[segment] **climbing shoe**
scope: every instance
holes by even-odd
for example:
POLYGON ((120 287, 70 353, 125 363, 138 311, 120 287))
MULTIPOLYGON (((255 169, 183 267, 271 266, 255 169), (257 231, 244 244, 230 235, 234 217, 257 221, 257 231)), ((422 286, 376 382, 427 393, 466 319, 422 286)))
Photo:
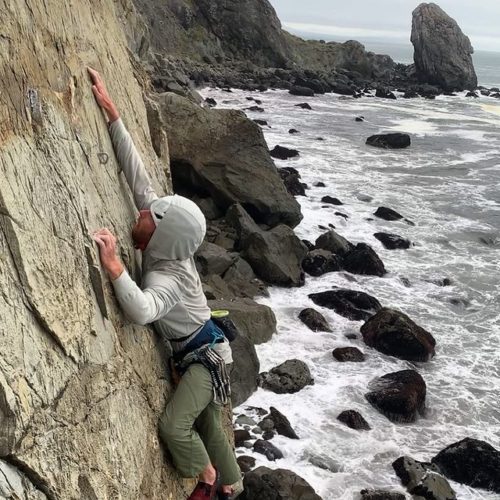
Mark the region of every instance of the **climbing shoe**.
POLYGON ((199 481, 191 494, 188 498, 188 500, 216 500, 217 488, 217 480, 213 485, 200 481, 199 481))

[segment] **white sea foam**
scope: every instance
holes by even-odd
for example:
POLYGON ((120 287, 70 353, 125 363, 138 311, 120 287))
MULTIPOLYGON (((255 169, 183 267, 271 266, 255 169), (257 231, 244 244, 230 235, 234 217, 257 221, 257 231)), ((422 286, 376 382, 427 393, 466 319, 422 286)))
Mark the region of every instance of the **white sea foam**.
MULTIPOLYGON (((261 466, 290 468, 306 479, 325 500, 354 499, 365 486, 404 491, 391 467, 392 461, 405 454, 427 461, 444 447, 467 436, 482 439, 500 449, 500 353, 497 342, 500 336, 500 266, 499 262, 500 206, 497 194, 499 123, 469 99, 441 97, 434 101, 423 100, 340 99, 330 94, 311 99, 293 97, 282 91, 251 94, 262 101, 265 113, 248 115, 268 120, 272 128, 263 128, 269 147, 279 144, 300 149, 300 158, 291 162, 276 161, 278 166, 295 166, 310 187, 306 197, 299 197, 304 218, 295 233, 312 241, 323 232, 318 226, 333 223, 339 233, 354 242, 368 242, 380 255, 390 273, 382 278, 336 273, 307 279, 305 287, 297 289, 270 288, 270 297, 258 299, 273 308, 278 320, 278 331, 269 343, 257 347, 262 370, 267 370, 287 359, 298 358, 308 362, 316 383, 293 395, 279 395, 259 389, 236 413, 243 412, 246 406, 275 407, 286 415, 301 438, 295 441, 279 436, 272 440, 286 454, 284 459, 270 463, 261 455, 241 449, 238 453, 252 454, 261 466), (434 335, 437 341, 437 357, 429 363, 411 363, 380 354, 364 345, 362 340, 346 340, 345 333, 358 333, 361 323, 347 320, 327 309, 314 306, 307 295, 336 286, 362 290, 377 297, 382 304, 402 310, 434 335), (392 424, 364 400, 368 384, 374 377, 405 368, 416 368, 427 382, 427 415, 412 424, 392 424), (417 136, 410 150, 384 151, 364 145, 367 135, 392 127, 405 128, 417 136), (333 327, 334 333, 312 333, 296 317, 305 306, 319 309, 333 327), (372 235, 378 231, 395 232, 416 243, 407 251, 388 251, 372 235), (345 409, 356 409, 364 415, 373 429, 367 433, 348 429, 335 419, 345 409), (364 363, 337 363, 331 356, 332 348, 350 345, 359 347, 368 357, 364 363), (377 206, 390 206, 416 223, 388 222, 372 217, 377 206), (321 197, 328 194, 343 200, 344 206, 323 208, 321 197), (439 287, 432 281, 446 277, 452 278, 452 287, 439 287), (314 111, 305 111, 293 105, 308 100, 314 111), (326 188, 311 188, 318 179, 326 183, 326 188), (368 122, 354 123, 355 115, 364 115, 368 122), (319 469, 317 461, 324 462, 331 470, 319 469), (291 127, 299 129, 301 134, 287 134, 291 127), (335 215, 336 210, 349 216, 347 220, 335 215), (360 201, 372 196, 372 202, 360 201)), ((499 499, 499 495, 452 482, 459 499, 499 499)), ((247 92, 234 91, 228 104, 221 107, 248 107, 247 92)), ((207 90, 203 93, 220 101, 228 97, 224 92, 207 90)))

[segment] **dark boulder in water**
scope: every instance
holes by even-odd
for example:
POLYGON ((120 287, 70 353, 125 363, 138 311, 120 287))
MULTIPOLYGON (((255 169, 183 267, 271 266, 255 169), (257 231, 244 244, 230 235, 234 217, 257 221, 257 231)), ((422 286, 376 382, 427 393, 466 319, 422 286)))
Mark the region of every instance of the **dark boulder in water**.
POLYGON ((392 92, 389 90, 380 88, 376 90, 376 92, 375 96, 381 98, 383 98, 395 100, 397 99, 396 95, 392 92))
POLYGON ((364 116, 359 116, 355 118, 355 121, 358 122, 364 122, 365 120, 364 116))
POLYGON ((265 111, 264 108, 260 107, 256 105, 254 106, 253 106, 246 108, 245 109, 249 111, 255 112, 259 112, 261 113, 265 111))
POLYGON ((329 230, 325 233, 324 233, 317 238, 315 242, 315 248, 329 251, 338 256, 342 257, 355 247, 354 245, 333 230, 329 230))
POLYGON ((359 243, 344 256, 342 263, 344 269, 354 274, 379 276, 380 277, 386 274, 385 266, 382 261, 373 249, 368 245, 364 243, 359 243))
POLYGON ((372 146, 380 148, 389 149, 401 149, 409 147, 411 144, 411 140, 409 135, 405 133, 390 133, 386 134, 378 134, 371 136, 366 140, 366 144, 372 146))
POLYGON ((300 107, 300 108, 308 110, 312 110, 312 107, 307 103, 300 103, 295 105, 296 107, 300 107))
POLYGON ((259 383, 263 388, 271 391, 277 394, 287 394, 296 393, 308 385, 314 385, 314 380, 311 375, 309 368, 305 362, 297 359, 292 359, 286 361, 278 366, 273 368, 268 372, 261 373, 259 377, 259 383))
POLYGON ((330 332, 332 331, 327 321, 321 313, 312 308, 306 308, 299 313, 299 319, 311 330, 315 332, 319 332, 321 331, 326 332, 330 332))
POLYGON ((332 351, 332 355, 337 361, 342 362, 361 362, 365 361, 365 357, 362 351, 355 347, 344 347, 342 348, 337 348, 332 351))
POLYGON ((350 428, 357 430, 370 430, 371 428, 368 423, 360 413, 354 410, 346 410, 338 415, 337 420, 338 420, 346 425, 350 428))
POLYGON ((261 466, 245 475, 243 482, 244 486, 244 492, 237 498, 240 500, 322 500, 320 496, 316 494, 313 488, 303 479, 291 471, 283 469, 277 469, 273 470, 266 467, 261 466))
POLYGON ((344 204, 337 198, 333 197, 332 197, 328 195, 323 197, 322 196, 321 202, 339 206, 344 204))
POLYGON ((305 184, 300 181, 301 177, 299 173, 295 168, 291 167, 278 168, 278 172, 283 181, 288 192, 294 196, 305 196, 305 184))
POLYGON ((472 60, 473 48, 469 39, 462 31, 454 19, 449 16, 436 3, 421 3, 413 12, 411 40, 414 47, 414 57, 416 76, 420 81, 437 85, 443 89, 450 91, 467 89, 472 90, 477 87, 477 78, 472 60))
POLYGON ((318 277, 330 272, 340 271, 342 268, 340 258, 327 250, 316 249, 308 252, 308 253, 302 262, 302 267, 305 272, 312 276, 318 277))
POLYGON ((403 216, 394 210, 390 208, 386 207, 379 207, 374 214, 376 217, 389 221, 394 221, 403 219, 403 216))
POLYGON ((319 182, 315 182, 313 185, 316 187, 326 187, 326 186, 324 182, 318 181, 319 182))
POLYGON ((210 107, 213 107, 217 105, 217 103, 215 99, 209 97, 205 99, 205 103, 210 107))
POLYGON ((258 119, 254 119, 253 122, 261 126, 269 126, 267 121, 265 120, 258 119))
POLYGON ((288 130, 289 134, 296 134, 300 133, 299 131, 293 128, 288 130))
POLYGON ((432 463, 436 464, 445 475, 452 480, 474 487, 481 488, 495 492, 500 494, 500 451, 496 449, 488 443, 483 441, 471 438, 466 438, 461 441, 453 444, 449 446, 440 452, 432 459, 432 463))
POLYGON ((245 429, 236 429, 234 431, 235 447, 241 447, 243 446, 245 441, 251 440, 251 436, 249 431, 245 429))
POLYGON ((420 462, 410 457, 405 456, 397 459, 392 465, 395 471, 402 483, 412 495, 420 498, 434 500, 456 500, 456 495, 447 480, 440 474, 440 470, 435 464, 420 462))
POLYGON ((274 445, 267 440, 260 439, 254 442, 253 448, 254 452, 262 454, 266 456, 269 461, 274 461, 283 458, 283 454, 280 449, 279 449, 274 445))
POLYGON ((406 496, 403 494, 395 492, 383 490, 363 490, 360 492, 361 496, 361 500, 406 500, 406 496))
POLYGON ((313 97, 315 94, 313 90, 307 87, 299 86, 292 86, 288 92, 292 95, 300 96, 313 97))
POLYGON ((270 151, 270 155, 274 158, 284 160, 295 157, 299 156, 299 151, 294 149, 287 148, 279 145, 277 145, 270 151))
POLYGON ((431 334, 411 320, 408 316, 401 312, 387 308, 382 308, 361 327, 361 331, 364 341, 367 345, 376 349, 384 354, 410 361, 427 361, 434 356, 436 343, 434 338, 431 334))
POLYGON ((317 293, 310 294, 309 297, 316 305, 334 310, 338 314, 349 319, 357 321, 362 320, 366 320, 372 316, 383 307, 375 297, 369 295, 364 292, 345 289, 336 289, 317 293))
POLYGON ((468 91, 470 92, 467 92, 466 97, 479 98, 479 94, 478 96, 477 92, 472 91, 468 91))
POLYGON ((369 387, 370 391, 365 396, 369 403, 390 420, 397 423, 402 422, 414 422, 418 416, 423 414, 425 409, 426 387, 425 382, 419 373, 414 370, 404 370, 384 375, 376 379, 370 383, 369 387))
POLYGON ((408 249, 411 245, 410 241, 396 234, 379 232, 374 234, 374 237, 382 243, 386 249, 408 249))
POLYGON ((254 457, 249 456, 245 455, 241 455, 237 457, 237 462, 240 468, 241 472, 245 474, 246 473, 252 470, 255 465, 256 461, 254 457))
MULTIPOLYGON (((282 435, 291 439, 299 439, 299 437, 294 430, 286 416, 284 415, 275 408, 271 406, 269 415, 264 419, 272 422, 273 428, 279 435, 282 435)), ((262 429, 262 425, 259 424, 262 429)))

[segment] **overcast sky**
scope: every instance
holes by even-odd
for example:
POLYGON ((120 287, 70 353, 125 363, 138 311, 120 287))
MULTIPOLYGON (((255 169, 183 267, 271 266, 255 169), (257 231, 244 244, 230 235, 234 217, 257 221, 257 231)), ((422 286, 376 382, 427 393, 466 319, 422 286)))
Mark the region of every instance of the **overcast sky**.
MULTIPOLYGON (((420 2, 409 0, 308 0, 270 0, 277 11, 284 28, 294 32, 315 33, 319 35, 331 35, 332 39, 339 40, 354 39, 409 43, 411 28, 411 12, 420 2)), ((441 0, 435 2, 458 22, 465 34, 469 36, 475 49, 500 51, 500 0, 441 0)))

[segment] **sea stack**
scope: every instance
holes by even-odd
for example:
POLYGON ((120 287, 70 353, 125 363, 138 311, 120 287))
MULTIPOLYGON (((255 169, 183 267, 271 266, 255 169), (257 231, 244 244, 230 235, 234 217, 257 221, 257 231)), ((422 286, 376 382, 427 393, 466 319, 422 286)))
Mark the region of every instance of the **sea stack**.
POLYGON ((421 3, 413 12, 411 40, 414 47, 414 59, 417 78, 422 82, 437 85, 446 91, 465 90, 463 89, 474 90, 477 86, 477 78, 472 60, 473 48, 469 39, 462 31, 456 21, 449 16, 437 5, 433 3, 421 3))

